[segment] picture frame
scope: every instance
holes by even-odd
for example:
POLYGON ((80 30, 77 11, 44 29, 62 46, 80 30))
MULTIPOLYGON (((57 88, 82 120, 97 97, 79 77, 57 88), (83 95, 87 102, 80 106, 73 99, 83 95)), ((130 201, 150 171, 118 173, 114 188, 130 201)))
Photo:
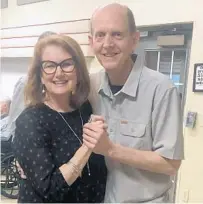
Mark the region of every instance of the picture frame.
POLYGON ((194 69, 193 82, 193 92, 203 92, 203 63, 197 63, 194 65, 194 69))

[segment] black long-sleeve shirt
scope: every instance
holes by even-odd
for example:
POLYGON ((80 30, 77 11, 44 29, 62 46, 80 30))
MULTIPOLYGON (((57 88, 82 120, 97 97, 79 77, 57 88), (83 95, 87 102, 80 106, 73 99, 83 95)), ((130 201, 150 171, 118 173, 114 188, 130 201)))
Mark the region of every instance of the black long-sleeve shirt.
MULTIPOLYGON (((68 162, 81 145, 70 129, 58 113, 47 106, 43 104, 41 106, 28 108, 19 116, 16 122, 16 126, 15 137, 13 143, 14 152, 17 159, 24 171, 27 178, 27 180, 22 180, 20 187, 19 197, 18 202, 26 203, 27 202, 35 202, 40 203, 44 202, 48 203, 53 202, 58 203, 67 202, 102 202, 104 197, 106 181, 106 169, 104 159, 101 155, 92 154, 89 161, 91 176, 88 175, 87 167, 85 167, 82 173, 82 177, 77 179, 70 187, 64 179, 59 169, 61 165, 68 162)), ((65 113, 61 113, 82 141, 82 125, 80 117, 79 110, 74 110, 76 111, 65 113)), ((89 103, 85 103, 80 109, 84 124, 87 122, 92 112, 91 107, 89 103)))

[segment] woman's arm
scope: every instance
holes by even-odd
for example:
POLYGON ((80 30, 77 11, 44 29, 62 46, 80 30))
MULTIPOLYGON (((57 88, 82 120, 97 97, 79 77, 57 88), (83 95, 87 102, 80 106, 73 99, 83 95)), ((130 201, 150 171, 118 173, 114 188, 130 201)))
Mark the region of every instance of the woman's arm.
POLYGON ((64 164, 59 168, 64 178, 68 184, 69 185, 70 185, 81 175, 82 171, 82 170, 86 164, 92 152, 90 149, 89 149, 84 145, 82 145, 77 151, 75 154, 67 164, 64 164))
MULTIPOLYGON (((37 118, 34 118, 33 115, 24 113, 18 119, 16 123, 16 132, 15 137, 13 142, 14 148, 14 152, 19 163, 24 171, 27 178, 30 182, 32 186, 36 191, 40 195, 46 199, 50 199, 54 201, 59 193, 61 196, 66 188, 66 192, 70 189, 70 185, 80 176, 83 168, 87 162, 92 152, 84 145, 80 147, 72 158, 60 167, 58 168, 54 165, 51 152, 50 151, 50 137, 49 133, 43 125, 43 127, 39 125, 37 118), (28 122, 32 120, 32 123, 28 122)), ((98 125, 98 131, 94 134, 101 134, 100 127, 103 125, 98 125)))

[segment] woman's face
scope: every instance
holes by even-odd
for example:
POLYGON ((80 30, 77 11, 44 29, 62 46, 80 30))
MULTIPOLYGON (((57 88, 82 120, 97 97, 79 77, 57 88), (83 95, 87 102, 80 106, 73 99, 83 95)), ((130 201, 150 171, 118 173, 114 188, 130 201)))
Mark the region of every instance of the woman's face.
POLYGON ((42 71, 41 80, 43 85, 44 83, 46 92, 48 95, 57 96, 57 97, 62 96, 68 95, 71 91, 74 91, 77 83, 77 79, 75 63, 71 55, 62 48, 60 46, 54 45, 49 45, 44 48, 42 55, 42 68, 41 73, 42 71))

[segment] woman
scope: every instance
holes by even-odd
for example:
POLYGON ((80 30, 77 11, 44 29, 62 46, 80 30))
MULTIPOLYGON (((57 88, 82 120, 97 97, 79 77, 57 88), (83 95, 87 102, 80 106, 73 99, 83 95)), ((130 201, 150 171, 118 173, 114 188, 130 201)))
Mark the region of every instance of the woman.
MULTIPOLYGON (((48 203, 53 202, 58 203, 67 202, 102 202, 104 197, 106 178, 106 169, 103 157, 92 153, 82 142, 82 132, 83 124, 88 122, 92 111, 91 107, 87 99, 89 92, 89 78, 85 63, 85 59, 80 47, 74 40, 67 36, 52 35, 40 40, 36 45, 32 64, 29 71, 28 82, 25 89, 25 101, 28 106, 18 118, 16 122, 16 126, 15 137, 13 143, 15 155, 27 178, 21 182, 18 202, 27 203, 27 202, 48 203)), ((93 122, 97 130, 95 134, 105 134, 105 125, 102 121, 93 122)))

